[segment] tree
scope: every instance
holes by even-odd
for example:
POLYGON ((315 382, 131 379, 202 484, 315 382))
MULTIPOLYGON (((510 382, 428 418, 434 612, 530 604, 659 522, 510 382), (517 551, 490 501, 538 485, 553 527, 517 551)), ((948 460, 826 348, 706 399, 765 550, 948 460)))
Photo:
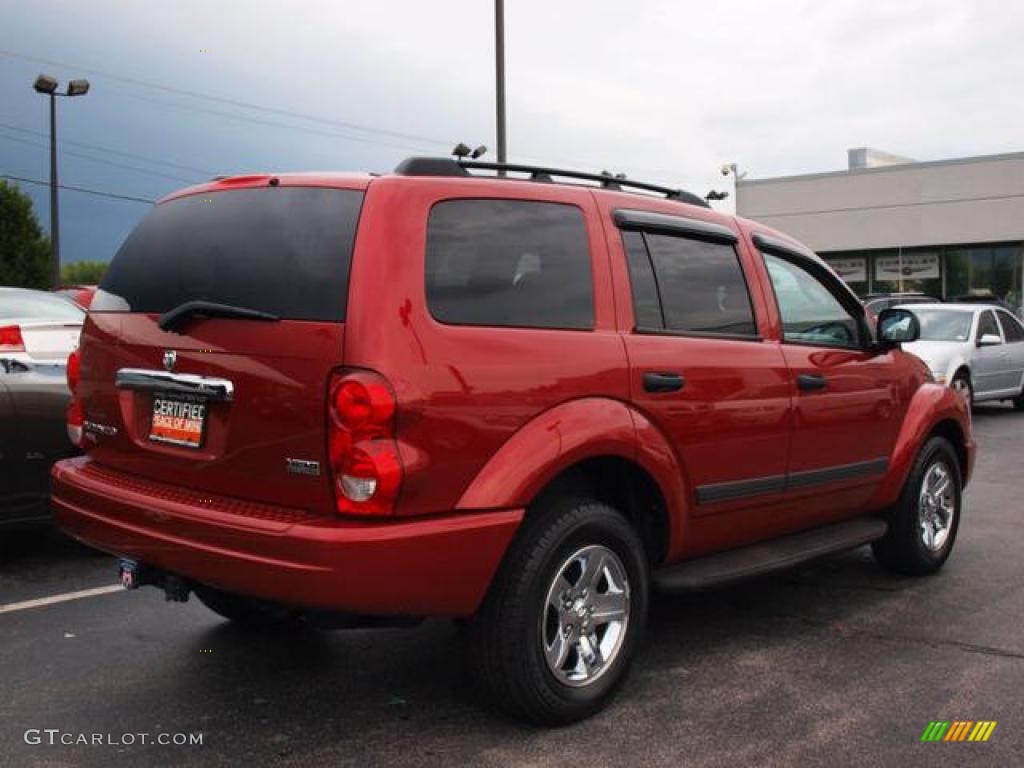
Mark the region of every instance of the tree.
POLYGON ((109 266, 109 262, 97 261, 80 261, 63 264, 61 271, 61 285, 98 285, 109 266))
POLYGON ((51 252, 49 238, 44 235, 33 210, 31 198, 14 185, 0 179, 0 285, 34 288, 45 290, 50 287, 50 266, 51 252))

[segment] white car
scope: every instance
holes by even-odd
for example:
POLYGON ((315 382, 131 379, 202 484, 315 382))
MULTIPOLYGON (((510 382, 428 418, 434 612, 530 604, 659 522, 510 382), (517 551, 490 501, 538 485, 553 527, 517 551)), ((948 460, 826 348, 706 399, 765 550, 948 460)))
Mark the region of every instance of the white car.
POLYGON ((1024 410, 1024 327, 1018 319, 1001 307, 975 304, 917 304, 905 307, 916 315, 920 321, 921 333, 918 341, 903 345, 904 349, 916 355, 926 363, 937 381, 960 391, 974 402, 997 400, 1013 400, 1016 408, 1024 410))
POLYGON ((78 346, 81 329, 86 317, 85 311, 71 301, 57 294, 21 288, 0 287, 0 357, 30 365, 66 365, 69 354, 78 346))

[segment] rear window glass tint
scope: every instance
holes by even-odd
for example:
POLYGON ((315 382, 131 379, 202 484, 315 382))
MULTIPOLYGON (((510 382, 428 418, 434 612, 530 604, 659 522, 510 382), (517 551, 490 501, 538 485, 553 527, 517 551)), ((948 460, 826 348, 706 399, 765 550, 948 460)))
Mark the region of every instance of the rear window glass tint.
POLYGON ((1005 337, 1007 342, 1014 343, 1024 341, 1024 330, 1018 320, 1006 312, 999 312, 999 319, 1003 328, 1005 337))
POLYGON ((433 207, 429 216, 426 261, 426 293, 431 314, 438 320, 449 324, 575 329, 592 329, 594 316, 591 263, 583 212, 572 205, 527 201, 472 199, 440 202, 433 207))
POLYGON ((667 235, 645 234, 644 238, 647 244, 662 304, 666 329, 671 331, 749 336, 756 336, 757 331, 746 281, 733 245, 667 235))
POLYGON ((624 231, 622 235, 630 277, 636 329, 645 330, 660 330, 664 328, 664 321, 656 281, 643 235, 635 231, 624 231))
POLYGON ((289 320, 344 321, 353 241, 363 196, 361 191, 303 187, 265 187, 193 195, 156 206, 128 237, 116 255, 91 305, 91 310, 163 313, 190 300, 204 300, 267 312, 289 320))

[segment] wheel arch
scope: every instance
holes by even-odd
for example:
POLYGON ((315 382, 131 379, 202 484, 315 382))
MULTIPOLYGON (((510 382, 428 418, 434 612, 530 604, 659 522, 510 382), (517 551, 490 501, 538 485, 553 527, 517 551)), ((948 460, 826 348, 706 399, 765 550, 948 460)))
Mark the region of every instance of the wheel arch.
POLYGON ((956 456, 961 478, 966 478, 969 473, 969 461, 966 443, 966 437, 962 428, 956 420, 949 418, 945 418, 935 424, 927 438, 935 436, 943 437, 953 445, 956 456))
POLYGON ((940 434, 953 442, 965 485, 970 476, 972 448, 968 443, 971 434, 969 406, 961 396, 942 384, 924 384, 915 392, 894 445, 886 475, 871 501, 871 506, 876 509, 886 509, 898 499, 920 449, 933 434, 940 434))
POLYGON ((540 414, 524 426, 494 454, 460 498, 457 509, 538 508, 540 498, 574 483, 619 509, 630 518, 643 539, 652 563, 660 563, 679 550, 687 487, 679 462, 666 437, 640 413, 622 401, 609 398, 583 398, 564 403, 540 414))
POLYGON ((671 530, 666 500, 655 478, 635 461, 612 454, 584 459, 564 469, 544 486, 527 507, 526 517, 540 513, 547 499, 562 494, 577 493, 608 504, 624 515, 641 538, 649 563, 653 566, 661 564, 668 555, 671 530))

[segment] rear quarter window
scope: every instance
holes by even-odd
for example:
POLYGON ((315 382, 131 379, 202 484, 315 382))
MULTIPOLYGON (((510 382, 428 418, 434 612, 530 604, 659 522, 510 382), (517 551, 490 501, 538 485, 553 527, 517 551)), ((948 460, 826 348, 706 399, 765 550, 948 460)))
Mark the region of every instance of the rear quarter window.
POLYGON ((362 191, 305 187, 264 187, 207 193, 180 198, 156 206, 128 237, 112 261, 91 306, 91 311, 166 312, 190 300, 205 300, 267 312, 285 319, 342 322, 345 316, 352 249, 363 196, 362 191))
POLYGON ((530 201, 482 199, 462 199, 439 202, 432 207, 428 222, 426 260, 426 296, 431 315, 447 324, 565 329, 592 329, 594 320, 592 268, 584 217, 580 208, 565 204, 530 201))

